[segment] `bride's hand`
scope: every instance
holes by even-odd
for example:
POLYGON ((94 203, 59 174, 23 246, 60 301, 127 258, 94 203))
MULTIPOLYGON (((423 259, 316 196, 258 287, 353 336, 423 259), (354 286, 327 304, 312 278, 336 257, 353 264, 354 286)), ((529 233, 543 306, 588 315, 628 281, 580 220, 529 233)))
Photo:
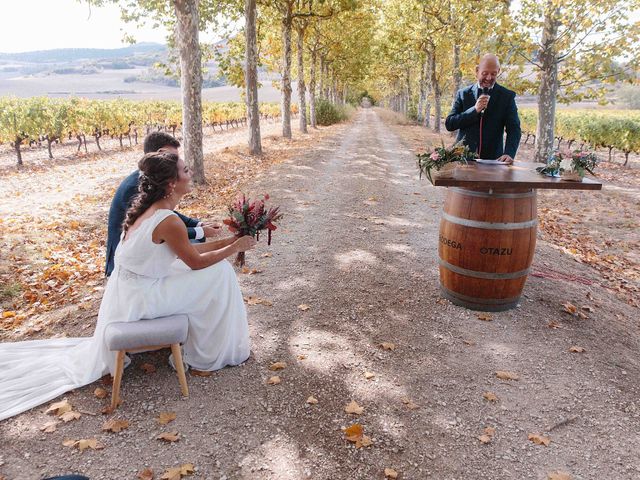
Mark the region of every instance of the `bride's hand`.
POLYGON ((234 244, 238 252, 242 252, 247 251, 252 249, 256 246, 257 242, 253 237, 249 236, 242 236, 235 241, 234 244))

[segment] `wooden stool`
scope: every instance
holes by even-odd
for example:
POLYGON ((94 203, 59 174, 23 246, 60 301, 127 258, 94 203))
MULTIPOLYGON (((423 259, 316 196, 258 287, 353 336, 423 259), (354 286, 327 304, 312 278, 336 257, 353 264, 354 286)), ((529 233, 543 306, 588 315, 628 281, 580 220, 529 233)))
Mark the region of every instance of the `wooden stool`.
POLYGON ((128 352, 132 353, 144 351, 150 351, 165 348, 171 348, 174 362, 183 396, 189 396, 184 366, 180 346, 187 339, 188 327, 188 319, 186 315, 174 315, 166 317, 128 322, 118 322, 109 324, 105 330, 105 338, 108 348, 112 351, 116 351, 116 365, 113 384, 111 411, 116 409, 120 401, 120 389, 124 366, 125 354, 128 352))

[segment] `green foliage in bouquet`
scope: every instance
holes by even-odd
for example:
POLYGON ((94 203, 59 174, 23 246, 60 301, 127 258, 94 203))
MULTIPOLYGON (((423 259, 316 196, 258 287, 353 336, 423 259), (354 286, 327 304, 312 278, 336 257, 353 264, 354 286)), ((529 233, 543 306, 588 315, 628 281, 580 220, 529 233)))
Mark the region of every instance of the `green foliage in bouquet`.
POLYGON ((433 184, 432 174, 432 170, 438 171, 447 164, 455 162, 464 164, 477 158, 477 153, 470 151, 467 145, 459 142, 448 148, 445 147, 443 141, 442 146, 436 148, 431 152, 417 154, 417 162, 421 179, 423 172, 433 184))
POLYGON ((565 172, 576 172, 580 177, 584 177, 585 172, 595 175, 593 171, 599 162, 597 155, 592 152, 580 150, 575 150, 571 152, 562 152, 556 149, 548 159, 546 165, 541 167, 536 168, 537 172, 550 176, 559 176, 565 172))

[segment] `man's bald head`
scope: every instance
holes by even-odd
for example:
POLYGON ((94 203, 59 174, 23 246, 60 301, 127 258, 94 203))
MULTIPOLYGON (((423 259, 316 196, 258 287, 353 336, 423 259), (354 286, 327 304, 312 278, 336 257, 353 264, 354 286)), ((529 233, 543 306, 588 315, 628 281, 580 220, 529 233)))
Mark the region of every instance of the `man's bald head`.
POLYGON ((486 54, 481 58, 476 70, 476 77, 481 88, 492 88, 500 71, 500 63, 498 57, 493 54, 486 54))

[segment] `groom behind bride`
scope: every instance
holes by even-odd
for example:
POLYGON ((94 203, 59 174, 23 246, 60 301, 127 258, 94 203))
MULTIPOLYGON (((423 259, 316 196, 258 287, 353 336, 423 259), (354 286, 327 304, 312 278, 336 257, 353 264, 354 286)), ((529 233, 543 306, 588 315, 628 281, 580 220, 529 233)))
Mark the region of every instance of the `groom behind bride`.
MULTIPOLYGON (((139 185, 139 170, 136 170, 126 177, 117 189, 111 203, 108 219, 108 231, 106 251, 105 276, 110 276, 114 268, 114 254, 119 243, 126 211, 131 204, 133 197, 138 193, 139 185)), ((214 224, 206 224, 196 219, 175 212, 186 225, 189 239, 193 241, 204 242, 206 238, 217 236, 221 232, 220 225, 214 224)), ((181 143, 172 136, 164 132, 152 132, 144 138, 143 148, 145 154, 157 151, 161 149, 177 154, 181 143)))

